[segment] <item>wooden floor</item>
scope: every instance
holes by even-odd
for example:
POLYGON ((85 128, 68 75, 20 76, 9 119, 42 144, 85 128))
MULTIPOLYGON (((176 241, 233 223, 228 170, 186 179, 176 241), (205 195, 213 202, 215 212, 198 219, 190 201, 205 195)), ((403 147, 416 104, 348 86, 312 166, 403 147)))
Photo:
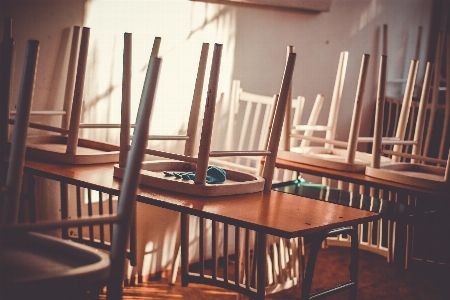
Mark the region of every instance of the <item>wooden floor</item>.
MULTIPOLYGON (((425 268, 415 265, 406 271, 399 265, 385 263, 386 259, 378 255, 360 250, 358 294, 358 300, 389 300, 393 299, 410 300, 450 300, 450 270, 446 267, 429 265, 425 268)), ((249 299, 235 293, 219 288, 197 284, 191 284, 187 287, 181 287, 179 279, 175 285, 169 285, 167 277, 158 280, 147 282, 130 287, 124 287, 124 299, 207 299, 214 300, 249 299)), ((320 251, 317 263, 313 286, 313 290, 325 288, 348 278, 348 269, 349 249, 344 247, 330 247, 320 251)), ((300 289, 296 287, 291 289, 267 296, 266 299, 300 299, 300 289)), ((326 298, 335 300, 348 299, 348 294, 346 292, 326 298)), ((101 295, 101 299, 105 299, 105 295, 101 295)))

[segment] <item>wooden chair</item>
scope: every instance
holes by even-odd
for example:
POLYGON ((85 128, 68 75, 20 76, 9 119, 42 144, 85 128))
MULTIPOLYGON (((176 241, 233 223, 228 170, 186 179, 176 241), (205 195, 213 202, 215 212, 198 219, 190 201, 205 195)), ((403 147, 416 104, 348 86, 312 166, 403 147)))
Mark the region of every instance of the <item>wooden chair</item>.
MULTIPOLYGON (((279 96, 275 111, 273 115, 270 138, 268 144, 269 151, 239 151, 227 152, 230 154, 237 154, 244 155, 257 153, 260 156, 270 151, 270 155, 266 158, 262 174, 265 181, 265 190, 271 189, 272 183, 271 177, 274 171, 274 163, 280 140, 283 122, 289 95, 289 88, 291 84, 296 54, 291 52, 288 58, 279 96)), ((252 242, 248 230, 241 236, 239 233, 240 229, 237 228, 235 235, 235 254, 238 259, 236 262, 236 271, 234 279, 229 278, 225 280, 216 274, 217 268, 213 267, 213 276, 206 276, 202 267, 197 282, 217 282, 212 284, 222 286, 246 294, 245 290, 250 288, 253 275, 252 268, 252 264, 249 258, 249 254, 252 242), (241 245, 241 239, 246 239, 241 245)), ((182 214, 181 240, 182 246, 181 262, 183 266, 187 266, 189 261, 185 251, 182 249, 188 249, 188 237, 186 234, 186 226, 187 216, 182 214)), ((217 253, 214 249, 217 242, 217 222, 213 222, 212 226, 213 252, 213 260, 217 259, 217 253)), ((201 250, 205 247, 203 238, 199 239, 199 257, 200 265, 204 265, 205 259, 205 253, 201 250)), ((204 236, 207 230, 204 225, 204 219, 200 217, 200 237, 204 236)), ((228 231, 225 225, 224 230, 224 245, 228 245, 228 231)), ((224 253, 225 261, 228 262, 228 247, 224 247, 224 253)), ((182 286, 184 280, 182 276, 182 286)))
MULTIPOLYGON (((211 196, 228 195, 257 192, 266 189, 270 189, 275 161, 273 155, 277 151, 273 147, 278 147, 279 135, 277 140, 276 134, 268 143, 268 150, 238 151, 211 151, 210 147, 211 141, 217 93, 217 85, 219 73, 220 59, 222 45, 216 44, 214 50, 214 54, 212 62, 207 96, 198 156, 196 157, 151 149, 146 149, 146 154, 162 157, 167 159, 162 161, 148 161, 143 163, 142 172, 142 184, 173 191, 202 196, 211 196), (223 182, 219 184, 207 184, 205 180, 210 157, 224 157, 227 156, 267 156, 265 165, 262 177, 232 170, 225 170, 227 179, 223 182), (195 178, 193 181, 185 180, 181 180, 174 177, 167 177, 164 172, 190 172, 195 171, 195 178)), ((116 164, 114 173, 116 177, 121 177, 124 169, 116 164)), ((272 128, 272 132, 276 131, 272 128)))
POLYGON ((335 140, 335 136, 340 102, 344 82, 348 56, 348 52, 341 52, 335 84, 330 109, 327 125, 325 126, 316 124, 317 119, 323 100, 323 95, 318 94, 307 125, 298 124, 294 125, 294 133, 290 134, 291 138, 301 140, 300 147, 292 147, 287 151, 279 151, 279 158, 290 160, 331 168, 344 169, 348 171, 359 172, 363 172, 365 167, 366 163, 361 164, 359 157, 355 158, 359 132, 359 125, 361 120, 362 106, 362 101, 364 94, 364 88, 368 67, 369 55, 363 55, 353 115, 351 125, 349 138, 347 142, 335 140), (313 136, 314 132, 321 132, 325 131, 325 138, 321 138, 313 136), (310 147, 310 142, 324 143, 324 146, 318 146, 310 147), (299 135, 298 131, 305 131, 299 135))
MULTIPOLYGON (((383 108, 384 108, 386 71, 385 69, 386 57, 382 56, 380 71, 380 80, 378 90, 373 149, 373 157, 371 165, 366 168, 366 175, 405 184, 434 189, 448 189, 450 181, 449 176, 449 170, 450 150, 447 160, 437 159, 427 157, 421 154, 422 141, 423 137, 425 116, 425 112, 431 85, 431 64, 428 62, 426 70, 415 131, 413 143, 412 154, 402 152, 402 149, 386 150, 382 149, 383 108), (382 154, 388 154, 394 157, 391 162, 382 164, 381 160, 382 154), (411 159, 411 162, 399 162, 395 157, 405 157, 411 159), (430 163, 445 166, 447 167, 434 166, 418 162, 430 163)), ((406 143, 403 140, 399 141, 392 141, 393 145, 398 144, 403 145, 406 143)), ((448 78, 447 85, 450 80, 448 78)))
MULTIPOLYGON (((30 122, 30 127, 39 130, 50 132, 50 134, 40 135, 28 138, 27 153, 27 157, 72 164, 87 164, 113 162, 119 161, 119 148, 117 145, 86 139, 79 138, 79 131, 83 128, 120 128, 120 124, 80 124, 82 109, 84 85, 87 63, 90 29, 86 27, 82 28, 74 26, 73 31, 65 93, 64 106, 63 110, 45 111, 32 110, 31 115, 38 116, 62 116, 62 120, 61 127, 57 127, 34 122, 30 122)), ((10 119, 8 123, 13 124, 15 119, 10 119)), ((11 111, 11 115, 15 115, 15 111, 11 111)))
MULTIPOLYGON (((305 141, 300 147, 291 148, 290 151, 284 151, 280 152, 279 157, 284 159, 301 162, 306 164, 319 166, 331 169, 344 170, 350 172, 364 172, 366 166, 370 163, 371 155, 367 153, 357 151, 358 143, 371 142, 374 138, 359 137, 359 131, 362 115, 362 104, 364 96, 364 88, 368 70, 369 55, 365 54, 362 58, 360 73, 357 88, 348 141, 340 141, 334 139, 334 131, 329 130, 330 126, 324 127, 320 127, 317 129, 326 129, 327 133, 325 138, 315 137, 311 135, 317 128, 317 126, 299 126, 298 128, 310 131, 303 134, 291 133, 291 137, 305 141), (324 146, 317 146, 309 147, 309 141, 316 142, 324 144, 324 146)), ((328 121, 332 124, 336 124, 335 123, 328 121)))
MULTIPOLYGON (((36 298, 43 299, 81 299, 88 296, 85 291, 90 289, 92 298, 98 290, 107 283, 107 299, 121 299, 125 257, 130 227, 135 204, 136 193, 139 182, 139 172, 147 141, 151 112, 153 105, 161 59, 156 57, 152 57, 147 71, 146 81, 143 90, 135 134, 126 165, 126 169, 120 192, 117 215, 97 216, 85 218, 47 222, 39 222, 35 224, 8 224, 0 227, 1 237, 0 250, 1 274, 0 285, 3 296, 24 299, 36 298), (114 223, 113 238, 109 256, 104 253, 90 247, 64 240, 33 232, 51 229, 103 224, 114 223)), ((15 214, 10 210, 11 215, 15 214)))
MULTIPOLYGON (((242 92, 239 85, 239 81, 234 81, 232 90, 233 96, 231 96, 232 102, 230 109, 225 142, 226 151, 210 151, 211 160, 207 163, 220 166, 225 168, 227 175, 234 172, 232 171, 254 174, 255 178, 261 178, 255 174, 263 175, 265 185, 264 189, 270 189, 272 182, 269 176, 273 178, 273 174, 275 167, 273 154, 278 145, 281 135, 282 121, 285 115, 280 112, 284 104, 278 104, 279 109, 275 110, 276 104, 278 100, 278 94, 272 98, 254 94, 242 92), (235 136, 235 132, 237 110, 236 105, 240 102, 245 103, 243 108, 245 117, 241 120, 247 124, 243 126, 247 130, 243 130, 249 139, 249 144, 244 144, 242 137, 237 150, 229 150, 233 148, 231 138, 235 136), (272 159, 269 163, 266 162, 263 169, 259 169, 260 162, 260 158, 252 160, 255 163, 242 164, 235 161, 220 159, 216 157, 237 156, 253 155, 249 157, 252 159, 255 155, 260 157, 269 154, 272 159), (262 136, 262 134, 256 132, 258 128, 267 134, 258 142, 256 136, 262 136), (245 150, 244 147, 248 146, 259 149, 264 148, 273 150, 245 150), (253 114, 253 120, 259 120, 251 123, 249 116, 253 114)), ((176 244, 175 250, 170 283, 174 285, 176 278, 179 264, 180 254, 180 245, 176 244)), ((219 194, 236 194, 250 192, 250 190, 233 190, 232 186, 224 187, 230 191, 219 190, 219 194)), ((205 119, 212 118, 206 115, 212 112, 205 109, 205 119)), ((291 57, 289 64, 293 64, 291 57)), ((253 191, 258 191, 262 188, 258 188, 253 191)), ((202 139, 206 138, 202 135, 202 139)))

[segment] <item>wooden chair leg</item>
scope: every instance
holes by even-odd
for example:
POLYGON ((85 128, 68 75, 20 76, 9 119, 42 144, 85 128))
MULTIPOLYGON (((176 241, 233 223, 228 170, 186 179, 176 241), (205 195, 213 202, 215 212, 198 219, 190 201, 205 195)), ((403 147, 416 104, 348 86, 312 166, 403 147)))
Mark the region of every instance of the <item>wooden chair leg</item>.
POLYGON ((169 283, 169 285, 175 285, 178 272, 179 264, 180 266, 181 252, 180 237, 178 233, 177 240, 174 251, 172 266, 171 275, 169 283))
POLYGON ((35 179, 33 175, 29 174, 28 173, 27 180, 27 198, 29 206, 29 219, 31 223, 35 223, 36 221, 36 209, 34 191, 35 183, 35 179))

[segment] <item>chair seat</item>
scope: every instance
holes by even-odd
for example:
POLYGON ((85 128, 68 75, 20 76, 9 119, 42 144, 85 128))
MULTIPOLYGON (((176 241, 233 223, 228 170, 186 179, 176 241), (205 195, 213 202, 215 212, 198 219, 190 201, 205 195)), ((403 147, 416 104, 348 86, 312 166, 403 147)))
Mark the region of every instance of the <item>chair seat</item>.
POLYGON ((107 254, 95 249, 74 242, 53 237, 37 233, 30 233, 22 233, 20 237, 16 235, 12 236, 2 236, 0 246, 0 290, 2 294, 11 291, 20 291, 23 286, 22 292, 32 294, 34 289, 44 292, 47 288, 54 289, 58 288, 70 290, 82 284, 88 284, 93 286, 97 283, 102 282, 106 282, 109 276, 110 266, 110 258, 107 254))

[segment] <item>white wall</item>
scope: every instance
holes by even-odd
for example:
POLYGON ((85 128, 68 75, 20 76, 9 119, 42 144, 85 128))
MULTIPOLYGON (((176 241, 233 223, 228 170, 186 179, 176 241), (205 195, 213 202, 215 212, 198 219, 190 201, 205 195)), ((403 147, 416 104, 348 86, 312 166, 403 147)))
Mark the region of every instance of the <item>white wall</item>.
MULTIPOLYGON (((223 43, 224 49, 220 79, 220 89, 228 93, 232 79, 240 79, 242 87, 250 92, 271 95, 278 92, 283 71, 287 45, 294 45, 298 54, 293 85, 293 95, 306 95, 305 113, 309 113, 316 94, 321 93, 326 96, 319 122, 326 121, 340 51, 350 51, 346 79, 340 111, 337 138, 346 140, 348 133, 361 57, 365 53, 372 55, 364 107, 364 115, 361 131, 363 135, 370 135, 372 123, 378 66, 380 31, 382 24, 389 24, 388 61, 388 79, 405 77, 414 51, 418 27, 423 26, 424 30, 419 77, 422 77, 430 20, 432 0, 333 0, 330 11, 318 14, 252 6, 229 6, 183 0, 149 1, 111 1, 92 0, 85 3, 81 1, 4 1, 0 2, 0 17, 13 16, 13 34, 16 40, 17 57, 13 99, 17 99, 26 39, 40 39, 41 45, 33 109, 58 109, 62 107, 71 28, 74 24, 91 27, 88 75, 85 86, 83 122, 119 122, 120 112, 121 74, 123 35, 125 31, 133 33, 133 113, 137 108, 146 66, 154 36, 163 37, 160 54, 164 58, 151 132, 161 134, 178 133, 186 128, 201 43, 223 43)), ((142 272, 146 274, 167 266, 171 257, 177 214, 140 205, 141 217, 148 220, 158 217, 166 222, 143 224, 146 239, 141 239, 142 252, 146 246, 154 254, 142 272)), ((114 142, 118 142, 118 132, 89 131, 82 134, 87 137, 114 142)), ((42 210, 51 215, 57 213, 59 205, 53 198, 42 210)), ((156 147, 179 151, 172 145, 155 144, 156 147)))

